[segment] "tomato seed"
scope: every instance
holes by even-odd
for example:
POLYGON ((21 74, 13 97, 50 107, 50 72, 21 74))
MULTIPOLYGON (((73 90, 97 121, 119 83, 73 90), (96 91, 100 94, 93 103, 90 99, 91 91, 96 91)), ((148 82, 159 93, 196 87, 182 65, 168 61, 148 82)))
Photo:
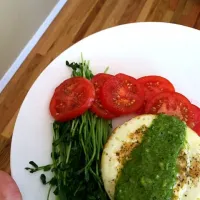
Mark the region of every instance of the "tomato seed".
POLYGON ((152 111, 155 112, 156 111, 156 107, 152 107, 152 111))
POLYGON ((192 122, 190 126, 192 127, 190 128, 194 128, 195 124, 195 123, 192 122))
POLYGON ((185 107, 183 107, 183 111, 188 112, 188 109, 185 107))

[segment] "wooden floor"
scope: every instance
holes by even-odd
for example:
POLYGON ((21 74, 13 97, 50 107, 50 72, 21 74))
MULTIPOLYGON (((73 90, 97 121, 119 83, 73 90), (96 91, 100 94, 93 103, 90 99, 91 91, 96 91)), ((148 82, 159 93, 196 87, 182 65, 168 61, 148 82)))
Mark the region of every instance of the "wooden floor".
POLYGON ((200 0, 68 0, 67 3, 30 54, 7 86, 0 95, 0 170, 10 172, 10 166, 9 159, 11 139, 14 125, 20 106, 29 89, 38 76, 47 66, 51 61, 63 51, 70 46, 85 37, 100 30, 121 24, 146 21, 158 21, 175 23, 193 27, 200 30, 200 0))

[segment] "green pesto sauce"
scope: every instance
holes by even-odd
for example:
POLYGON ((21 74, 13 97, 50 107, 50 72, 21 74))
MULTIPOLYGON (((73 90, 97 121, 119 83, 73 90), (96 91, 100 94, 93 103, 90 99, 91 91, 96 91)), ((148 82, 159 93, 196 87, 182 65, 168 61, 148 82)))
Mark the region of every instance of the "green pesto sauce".
POLYGON ((116 184, 115 193, 115 200, 171 200, 173 196, 173 187, 176 182, 176 177, 178 172, 177 161, 178 156, 182 148, 184 147, 186 139, 186 125, 181 121, 177 118, 165 115, 160 115, 155 119, 153 120, 152 124, 146 131, 144 135, 142 143, 136 148, 131 152, 130 158, 125 164, 120 174, 116 184))

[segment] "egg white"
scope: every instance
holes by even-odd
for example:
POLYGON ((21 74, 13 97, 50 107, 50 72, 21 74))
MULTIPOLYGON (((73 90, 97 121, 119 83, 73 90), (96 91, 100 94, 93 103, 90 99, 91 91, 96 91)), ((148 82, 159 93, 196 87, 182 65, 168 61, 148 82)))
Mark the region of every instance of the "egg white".
MULTIPOLYGON (((118 176, 122 168, 127 156, 135 147, 141 143, 144 132, 144 129, 149 127, 157 116, 155 115, 142 115, 134 118, 115 129, 106 144, 102 156, 101 165, 102 177, 104 184, 105 189, 109 196, 111 200, 114 200, 115 187, 118 176)), ((183 167, 181 173, 177 175, 177 182, 174 188, 174 198, 171 200, 200 200, 200 138, 194 131, 187 127, 186 130, 186 137, 187 143, 182 151, 179 163, 182 163, 183 167)))

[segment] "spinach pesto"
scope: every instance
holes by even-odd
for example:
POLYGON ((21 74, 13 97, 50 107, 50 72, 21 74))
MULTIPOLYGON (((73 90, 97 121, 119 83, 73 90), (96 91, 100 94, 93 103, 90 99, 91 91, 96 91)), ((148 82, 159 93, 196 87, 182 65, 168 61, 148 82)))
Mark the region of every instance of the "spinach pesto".
POLYGON ((115 191, 115 200, 171 200, 173 196, 173 187, 176 182, 176 178, 178 171, 177 163, 177 159, 181 150, 184 146, 186 139, 186 125, 181 121, 177 118, 165 115, 160 115, 155 119, 154 119, 152 124, 146 131, 143 138, 142 143, 131 152, 130 158, 125 164, 117 181, 115 191))

